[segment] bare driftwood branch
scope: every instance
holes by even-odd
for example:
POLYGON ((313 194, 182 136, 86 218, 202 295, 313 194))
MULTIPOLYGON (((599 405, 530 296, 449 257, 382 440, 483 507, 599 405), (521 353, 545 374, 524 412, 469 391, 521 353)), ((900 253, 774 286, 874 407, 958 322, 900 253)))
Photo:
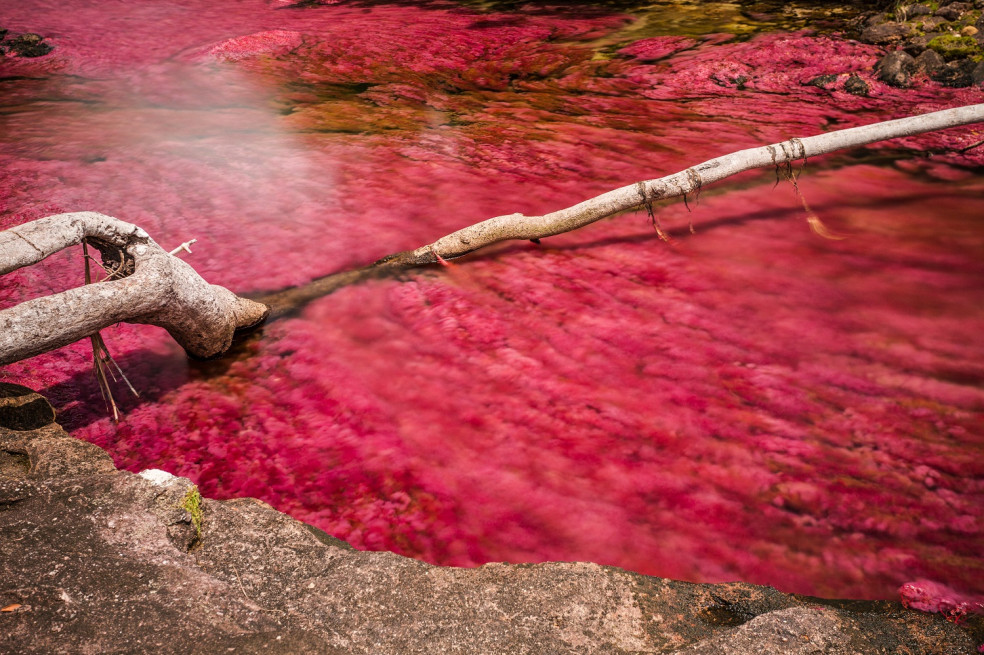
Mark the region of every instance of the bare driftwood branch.
POLYGON ((377 266, 411 266, 434 263, 458 257, 506 240, 534 240, 572 231, 607 217, 623 212, 651 206, 654 201, 700 192, 701 187, 750 169, 784 164, 870 143, 984 121, 984 104, 977 104, 859 127, 835 131, 810 137, 794 138, 772 145, 744 150, 712 159, 669 176, 640 182, 613 190, 568 208, 540 216, 527 216, 517 213, 495 217, 464 228, 417 249, 391 255, 377 262, 377 266))
MULTIPOLYGON (((0 312, 0 365, 26 358, 96 333, 101 328, 122 321, 164 326, 192 356, 212 357, 228 350, 234 330, 259 324, 268 314, 266 305, 240 298, 224 288, 206 283, 188 265, 160 248, 141 228, 95 212, 79 212, 49 217, 0 233, 0 275, 41 260, 59 250, 85 240, 100 251, 112 279, 21 304, 0 312)), ((506 240, 535 240, 571 231, 607 217, 651 205, 654 201, 699 192, 702 186, 754 168, 779 165, 869 143, 984 121, 984 103, 786 141, 718 157, 666 177, 634 183, 544 216, 527 216, 517 213, 492 218, 454 232, 426 246, 386 257, 370 266, 317 279, 302 287, 264 295, 263 301, 273 305, 277 315, 340 287, 390 270, 442 262, 506 240)))
POLYGON ((237 296, 221 286, 208 284, 186 263, 166 252, 138 226, 95 212, 77 212, 51 216, 0 232, 0 275, 40 261, 60 250, 85 241, 100 251, 104 267, 112 273, 108 280, 25 302, 0 312, 0 365, 27 358, 89 336, 108 326, 123 321, 163 326, 192 356, 207 358, 221 354, 230 347, 234 331, 259 324, 267 314, 266 306, 237 296))

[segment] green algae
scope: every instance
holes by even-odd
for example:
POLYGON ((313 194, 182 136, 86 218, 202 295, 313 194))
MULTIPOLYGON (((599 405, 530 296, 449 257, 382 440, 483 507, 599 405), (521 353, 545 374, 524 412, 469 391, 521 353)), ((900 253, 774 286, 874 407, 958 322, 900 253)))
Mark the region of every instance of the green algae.
POLYGON ((981 54, 981 49, 974 38, 967 36, 960 36, 952 34, 944 34, 934 38, 927 44, 928 48, 935 51, 948 61, 981 54))
POLYGON ((204 510, 202 497, 197 486, 193 486, 189 488, 182 501, 181 507, 187 511, 191 518, 192 525, 195 531, 196 539, 200 539, 204 520, 204 510))

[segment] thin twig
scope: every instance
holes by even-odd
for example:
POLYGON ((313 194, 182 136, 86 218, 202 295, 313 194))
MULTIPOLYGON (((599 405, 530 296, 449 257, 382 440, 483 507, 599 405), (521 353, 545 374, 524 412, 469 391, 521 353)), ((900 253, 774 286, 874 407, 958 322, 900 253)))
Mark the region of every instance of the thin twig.
POLYGON ((963 154, 984 144, 984 140, 975 143, 971 145, 957 150, 956 152, 963 154))
POLYGON ((192 252, 190 246, 197 243, 197 239, 190 239, 192 240, 183 243, 168 253, 173 256, 175 256, 183 251, 188 252, 190 255, 192 252))

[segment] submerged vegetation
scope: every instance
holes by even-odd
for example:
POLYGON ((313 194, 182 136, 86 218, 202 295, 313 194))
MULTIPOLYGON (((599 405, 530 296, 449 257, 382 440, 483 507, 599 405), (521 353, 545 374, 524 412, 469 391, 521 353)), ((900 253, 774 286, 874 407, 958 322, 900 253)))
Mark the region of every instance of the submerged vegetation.
MULTIPOLYGON (((802 593, 885 598, 915 580, 928 608, 950 589, 984 595, 981 445, 984 307, 980 131, 968 127, 810 161, 797 180, 800 194, 840 241, 820 239, 804 227, 801 199, 769 174, 745 176, 688 203, 656 203, 652 210, 669 242, 660 241, 645 213, 620 217, 584 232, 508 247, 433 271, 347 286, 265 329, 229 360, 193 363, 155 329, 124 325, 103 335, 142 398, 128 402, 119 426, 104 418, 85 349, 75 346, 6 368, 4 375, 44 390, 73 434, 106 447, 126 468, 163 468, 194 479, 207 496, 256 496, 361 548, 390 549, 441 564, 474 565, 489 561, 587 560, 688 580, 748 580, 802 593)), ((689 4, 634 12, 484 11, 402 3, 316 4, 281 12, 269 3, 187 0, 180 10, 161 2, 156 21, 133 21, 125 39, 110 39, 51 3, 25 0, 0 10, 59 38, 46 58, 3 60, 11 72, 1 97, 0 224, 5 227, 58 211, 94 208, 140 224, 169 247, 196 236, 201 246, 189 260, 209 281, 243 292, 298 287, 503 212, 545 213, 604 191, 742 148, 977 101, 980 89, 944 87, 913 74, 906 89, 886 84, 873 69, 887 48, 811 31, 773 31, 767 12, 750 19, 722 5, 689 4)), ((17 303, 33 290, 78 282, 54 263, 2 280, 2 302, 17 303)), ((128 6, 104 5, 104 28, 129 19, 128 6)))

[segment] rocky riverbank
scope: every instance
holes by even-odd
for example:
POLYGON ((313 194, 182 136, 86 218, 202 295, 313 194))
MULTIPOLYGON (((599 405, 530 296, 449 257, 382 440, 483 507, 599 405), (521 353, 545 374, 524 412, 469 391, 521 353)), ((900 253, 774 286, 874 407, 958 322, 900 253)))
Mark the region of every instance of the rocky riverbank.
POLYGON ((984 1, 964 2, 952 0, 943 0, 939 2, 901 2, 889 9, 868 12, 859 18, 854 25, 855 33, 862 42, 886 47, 890 50, 878 63, 875 70, 880 80, 893 86, 904 88, 910 85, 914 76, 922 75, 949 87, 967 87, 984 83, 984 20, 982 13, 984 1))
POLYGON ((474 569, 436 567, 389 553, 356 551, 347 544, 250 498, 221 502, 202 498, 190 481, 157 470, 135 474, 117 470, 106 451, 63 433, 45 399, 25 388, 3 383, 0 387, 0 599, 0 651, 22 653, 110 652, 369 653, 764 653, 975 653, 984 635, 984 622, 975 616, 958 624, 890 602, 834 601, 798 596, 742 583, 700 585, 644 576, 587 563, 491 564, 474 569))

